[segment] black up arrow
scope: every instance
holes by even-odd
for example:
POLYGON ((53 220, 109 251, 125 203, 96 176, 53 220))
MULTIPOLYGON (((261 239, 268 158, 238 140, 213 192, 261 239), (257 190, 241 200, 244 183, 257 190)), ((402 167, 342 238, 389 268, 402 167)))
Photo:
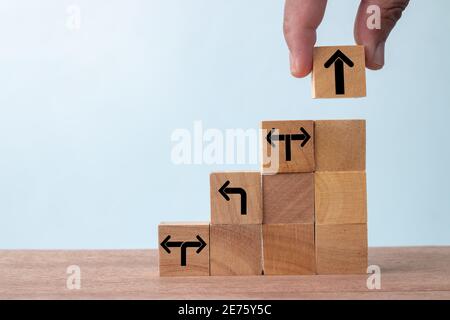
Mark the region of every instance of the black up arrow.
POLYGON ((246 215, 247 213, 247 195, 245 190, 241 188, 231 188, 227 186, 230 184, 230 181, 226 181, 223 186, 219 189, 219 193, 228 201, 230 201, 230 197, 227 195, 232 194, 239 194, 241 197, 241 215, 246 215))
POLYGON ((337 95, 341 95, 345 94, 345 90, 344 67, 344 63, 348 65, 349 67, 353 67, 354 65, 353 61, 348 58, 341 50, 337 50, 327 61, 324 65, 325 68, 329 68, 333 63, 335 70, 335 89, 337 95))
POLYGON ((301 133, 297 134, 284 134, 274 135, 275 128, 268 132, 266 139, 268 143, 272 145, 273 147, 277 147, 273 141, 285 141, 285 160, 287 161, 291 161, 291 140, 298 141, 296 140, 301 141, 303 142, 299 145, 303 148, 310 139, 311 137, 307 131, 302 127, 300 129, 301 133))
POLYGON ((196 237, 198 241, 188 241, 184 242, 180 241, 169 241, 171 237, 169 234, 160 244, 165 251, 170 254, 171 252, 172 251, 168 248, 179 247, 181 248, 181 266, 186 266, 186 254, 187 248, 191 247, 194 248, 198 248, 195 253, 199 254, 204 248, 207 245, 203 239, 198 235, 196 237))

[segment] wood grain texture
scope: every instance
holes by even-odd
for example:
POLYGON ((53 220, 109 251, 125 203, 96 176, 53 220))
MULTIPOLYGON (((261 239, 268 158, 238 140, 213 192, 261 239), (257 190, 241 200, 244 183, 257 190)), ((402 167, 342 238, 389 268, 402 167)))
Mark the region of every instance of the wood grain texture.
POLYGON ((0 299, 187 299, 446 299, 450 299, 450 247, 395 247, 390 248, 369 248, 369 264, 380 266, 382 274, 381 290, 368 290, 366 286, 367 275, 246 276, 228 277, 158 277, 158 250, 42 251, 23 250, 15 251, 0 251, 0 299), (66 285, 67 275, 66 270, 69 265, 77 265, 81 267, 82 278, 80 290, 67 290, 66 285))
POLYGON ((366 180, 366 176, 365 172, 357 172, 344 171, 340 172, 315 172, 315 214, 316 224, 322 225, 325 224, 362 224, 367 223, 367 203, 366 180))
POLYGON ((298 275, 315 274, 316 270, 315 266, 314 223, 307 224, 263 224, 263 239, 264 275, 298 275))
POLYGON ((215 276, 242 275, 262 275, 262 229, 261 225, 249 225, 211 225, 210 230, 211 249, 210 250, 210 267, 211 275, 215 276))
POLYGON ((316 171, 365 171, 366 165, 366 124, 365 120, 321 120, 315 122, 315 149, 316 171))
POLYGON ((313 172, 315 168, 314 153, 314 122, 309 120, 298 121, 296 120, 291 120, 287 121, 263 121, 261 124, 262 140, 262 172, 265 174, 284 173, 313 172), (274 147, 270 145, 267 140, 267 134, 273 129, 277 130, 273 135, 284 134, 300 134, 302 127, 310 136, 309 140, 301 147, 302 141, 291 141, 291 161, 286 160, 286 141, 277 141, 273 138, 274 147))
POLYGON ((262 224, 262 199, 261 176, 260 172, 248 172, 214 172, 210 174, 210 190, 211 212, 211 224, 262 224), (219 191, 226 181, 230 181, 229 188, 241 188, 245 190, 247 201, 247 213, 244 215, 241 214, 241 196, 238 194, 228 194, 229 200, 228 202, 219 191))
POLYGON ((365 57, 364 46, 326 46, 314 48, 313 59, 312 84, 312 98, 338 98, 361 97, 365 97, 366 95, 365 57), (353 67, 344 64, 345 94, 336 94, 335 75, 335 66, 331 65, 328 69, 323 65, 330 59, 337 50, 339 50, 347 56, 354 63, 353 67))
POLYGON ((316 225, 315 233, 316 253, 316 264, 317 274, 362 274, 366 273, 368 264, 367 260, 368 253, 367 224, 352 224, 344 225, 340 225, 316 225))
POLYGON ((268 224, 301 223, 314 223, 314 173, 284 173, 286 174, 267 175, 263 175, 263 223, 268 224))
POLYGON ((209 265, 210 238, 209 223, 176 223, 161 223, 158 228, 159 238, 159 270, 161 276, 210 276, 209 265), (167 236, 170 236, 169 242, 180 242, 193 241, 198 242, 196 237, 199 236, 206 242, 206 246, 197 254, 197 248, 186 248, 186 266, 181 266, 181 248, 169 248, 170 254, 160 245, 167 236))

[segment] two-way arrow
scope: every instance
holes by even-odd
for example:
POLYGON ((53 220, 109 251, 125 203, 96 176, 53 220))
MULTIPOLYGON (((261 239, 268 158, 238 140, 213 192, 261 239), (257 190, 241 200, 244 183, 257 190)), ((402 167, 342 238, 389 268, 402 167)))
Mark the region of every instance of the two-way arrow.
POLYGON ((303 141, 299 146, 303 148, 310 139, 311 137, 307 131, 302 127, 300 129, 301 133, 297 134, 284 134, 274 135, 275 128, 269 131, 266 137, 267 142, 273 147, 276 147, 274 141, 285 141, 285 160, 290 162, 292 157, 291 154, 291 141, 303 141))
POLYGON ((196 237, 198 241, 169 241, 171 237, 169 234, 160 244, 165 251, 170 255, 171 251, 169 248, 173 248, 180 247, 181 249, 181 266, 186 266, 186 255, 187 248, 191 247, 194 248, 198 248, 195 253, 199 254, 206 246, 207 245, 205 241, 198 235, 196 237))
POLYGON ((241 197, 241 215, 246 215, 247 213, 247 196, 246 192, 243 188, 229 187, 228 186, 230 185, 230 181, 227 180, 219 190, 219 192, 223 197, 226 201, 230 201, 230 197, 227 195, 232 194, 239 194, 241 197))
POLYGON ((337 95, 341 95, 345 94, 345 86, 344 67, 344 63, 348 65, 351 69, 354 65, 353 61, 348 58, 342 51, 338 50, 325 62, 324 67, 327 68, 334 64, 335 74, 335 91, 337 95))

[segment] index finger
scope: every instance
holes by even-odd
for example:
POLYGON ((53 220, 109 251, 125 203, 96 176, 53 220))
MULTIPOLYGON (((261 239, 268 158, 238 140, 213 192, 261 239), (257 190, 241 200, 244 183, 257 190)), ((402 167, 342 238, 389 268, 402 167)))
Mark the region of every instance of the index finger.
POLYGON ((320 24, 323 18, 328 0, 286 0, 285 4, 284 23, 284 34, 290 53, 290 63, 292 75, 296 77, 304 77, 308 75, 312 69, 313 48, 316 42, 316 30, 320 24))

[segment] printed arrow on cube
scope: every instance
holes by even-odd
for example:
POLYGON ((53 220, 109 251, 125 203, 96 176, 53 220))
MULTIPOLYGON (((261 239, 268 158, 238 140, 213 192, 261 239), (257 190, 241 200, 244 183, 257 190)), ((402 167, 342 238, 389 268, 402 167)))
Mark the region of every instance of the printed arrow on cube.
POLYGON ((171 250, 168 248, 173 248, 180 247, 181 249, 181 266, 186 266, 187 247, 188 248, 198 248, 195 253, 199 254, 206 246, 207 245, 205 241, 198 235, 196 237, 198 241, 169 241, 171 237, 169 234, 160 244, 165 251, 170 254, 171 254, 171 250))
POLYGON ((230 181, 227 180, 224 184, 219 190, 219 192, 223 197, 226 201, 230 201, 230 199, 229 195, 233 194, 237 194, 241 196, 241 215, 246 215, 247 213, 247 196, 246 192, 243 188, 229 187, 228 186, 230 185, 230 181))
POLYGON ((285 141, 285 160, 290 162, 292 157, 291 152, 291 141, 302 141, 299 147, 303 148, 310 139, 311 137, 307 131, 301 126, 300 131, 302 133, 294 134, 284 134, 274 135, 275 128, 269 131, 266 137, 267 142, 273 147, 277 147, 274 141, 285 141))
POLYGON ((344 63, 348 65, 351 69, 354 65, 353 61, 349 58, 341 51, 337 50, 326 62, 324 65, 325 68, 329 68, 330 66, 334 64, 335 76, 335 91, 337 95, 341 95, 345 94, 345 84, 344 67, 344 63))

